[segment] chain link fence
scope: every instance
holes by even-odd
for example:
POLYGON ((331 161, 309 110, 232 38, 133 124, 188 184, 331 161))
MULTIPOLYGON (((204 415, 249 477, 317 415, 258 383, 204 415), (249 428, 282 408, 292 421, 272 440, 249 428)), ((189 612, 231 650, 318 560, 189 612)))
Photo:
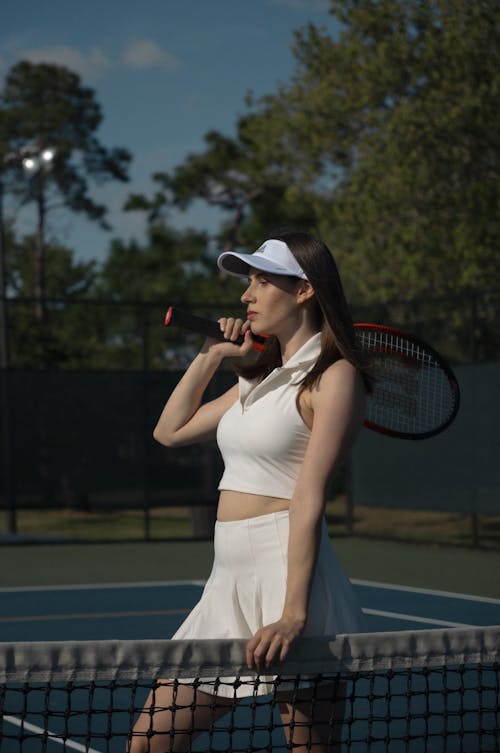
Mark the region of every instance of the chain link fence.
MULTIPOLYGON (((6 299, 8 367, 0 371, 1 448, 0 509, 4 512, 4 540, 109 540, 210 537, 215 511, 218 481, 223 469, 215 444, 167 450, 153 441, 152 430, 167 398, 201 343, 199 337, 189 332, 163 328, 165 306, 157 302, 97 300, 45 300, 42 317, 38 316, 32 299, 6 299)), ((480 395, 494 386, 482 382, 479 366, 500 364, 500 290, 489 290, 462 295, 353 308, 355 319, 397 326, 426 340, 452 362, 480 395)), ((350 489, 346 532, 356 532, 356 511, 365 505, 386 504, 389 492, 371 494, 367 470, 378 451, 382 460, 403 449, 404 443, 392 440, 390 453, 377 438, 377 452, 362 439, 353 457, 352 474, 338 473, 333 484, 338 496, 350 489)), ((455 424, 466 447, 478 436, 491 443, 485 432, 490 423, 470 403, 465 424, 455 424)), ((404 479, 387 483, 385 488, 399 491, 393 506, 435 505, 436 486, 417 495, 404 492, 404 479)), ((234 383, 235 376, 229 366, 218 372, 205 398, 217 395, 234 383)), ((234 305, 198 306, 194 313, 216 319, 221 310, 238 315, 234 305)), ((464 508, 448 490, 454 486, 445 477, 439 489, 449 508, 464 508)), ((475 471, 487 477, 488 462, 475 471)), ((445 447, 452 430, 441 437, 445 447)), ((496 512, 496 505, 489 503, 488 512, 496 512)), ((492 500, 498 490, 493 484, 492 500)))

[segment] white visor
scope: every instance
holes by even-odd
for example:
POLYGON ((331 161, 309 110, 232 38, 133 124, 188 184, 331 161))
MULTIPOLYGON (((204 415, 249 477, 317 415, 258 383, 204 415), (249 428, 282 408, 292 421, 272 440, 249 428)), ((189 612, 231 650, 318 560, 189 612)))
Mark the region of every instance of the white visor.
POLYGON ((249 254, 230 252, 224 252, 218 258, 217 264, 220 269, 228 274, 233 276, 246 278, 251 268, 272 274, 287 275, 306 280, 306 276, 285 242, 275 239, 271 239, 264 242, 255 253, 249 254))

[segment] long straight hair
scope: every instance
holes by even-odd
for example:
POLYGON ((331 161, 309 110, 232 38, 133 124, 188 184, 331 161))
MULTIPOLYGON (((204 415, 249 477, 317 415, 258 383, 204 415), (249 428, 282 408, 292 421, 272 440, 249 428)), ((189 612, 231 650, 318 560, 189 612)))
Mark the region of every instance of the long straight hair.
MULTIPOLYGON (((315 364, 302 381, 297 398, 297 403, 303 391, 314 387, 319 381, 324 371, 339 359, 345 358, 361 373, 367 391, 371 391, 372 379, 370 363, 366 353, 356 342, 355 331, 351 314, 345 296, 337 266, 329 249, 321 240, 305 232, 290 232, 273 237, 286 243, 291 252, 305 273, 315 292, 314 301, 318 330, 321 330, 321 352, 315 364)), ((263 379, 274 369, 282 365, 280 349, 278 339, 271 335, 267 340, 265 349, 253 363, 235 366, 236 373, 248 379, 263 379)))

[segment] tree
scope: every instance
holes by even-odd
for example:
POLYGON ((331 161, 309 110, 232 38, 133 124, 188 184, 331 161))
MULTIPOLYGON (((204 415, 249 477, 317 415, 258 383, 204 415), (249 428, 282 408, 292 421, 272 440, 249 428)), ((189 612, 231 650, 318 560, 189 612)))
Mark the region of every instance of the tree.
POLYGON ((301 183, 315 193, 315 206, 321 233, 335 250, 350 291, 364 301, 440 293, 490 285, 496 275, 500 193, 499 187, 500 119, 497 94, 500 88, 500 6, 493 0, 477 3, 455 0, 332 0, 331 8, 344 28, 337 41, 312 25, 297 33, 294 51, 299 66, 292 82, 260 102, 261 109, 281 114, 283 160, 296 163, 301 171, 301 183))
POLYGON ((200 198, 231 213, 229 222, 221 228, 220 238, 230 246, 250 244, 285 225, 316 229, 335 251, 350 296, 364 303, 464 291, 498 283, 497 258, 500 194, 500 112, 497 104, 500 87, 500 5, 494 0, 471 3, 466 0, 331 0, 331 10, 343 29, 337 40, 312 24, 296 32, 294 50, 297 66, 292 80, 258 101, 247 98, 248 112, 238 120, 234 139, 212 132, 206 135, 206 150, 190 156, 169 175, 156 175, 162 189, 156 207, 176 205, 182 208, 200 198))
MULTIPOLYGON (((116 306, 108 311, 106 335, 103 339, 108 359, 124 368, 141 368, 145 358, 149 366, 160 367, 185 365, 184 361, 199 344, 199 337, 173 330, 167 334, 162 325, 168 305, 197 309, 201 313, 210 313, 210 307, 228 298, 218 282, 214 259, 205 233, 193 230, 177 231, 162 221, 158 220, 148 226, 148 237, 143 245, 134 240, 125 243, 117 238, 112 242, 109 254, 100 272, 100 280, 96 290, 99 298, 116 301, 116 306)), ((235 293, 233 300, 238 301, 235 293)))
MULTIPOLYGON (((9 163, 9 187, 18 194, 23 202, 36 201, 38 217, 37 239, 35 245, 37 264, 35 284, 39 306, 44 296, 44 239, 46 214, 56 200, 69 210, 83 214, 107 229, 106 207, 94 201, 90 194, 89 179, 99 184, 110 179, 128 181, 127 167, 131 158, 124 148, 107 149, 99 142, 96 133, 102 120, 102 112, 92 89, 83 86, 78 75, 61 66, 46 64, 34 64, 24 61, 17 64, 8 72, 0 99, 0 166, 9 163), (50 172, 36 168, 30 181, 22 173, 22 156, 42 155, 48 147, 56 149, 50 172)), ((43 308, 38 308, 38 319, 43 319, 43 308)))
POLYGON ((7 248, 8 288, 12 295, 8 303, 11 347, 10 365, 19 368, 39 367, 41 363, 52 368, 80 366, 89 359, 95 346, 96 312, 83 308, 82 300, 92 291, 97 277, 97 266, 95 261, 76 261, 71 250, 55 242, 46 243, 47 272, 45 289, 47 316, 43 327, 39 327, 32 304, 35 272, 35 261, 33 253, 34 237, 28 236, 18 242, 10 228, 7 237, 7 248))
MULTIPOLYGON (((314 214, 305 192, 298 190, 291 174, 293 167, 289 168, 281 162, 279 151, 273 150, 272 123, 265 123, 266 113, 255 115, 250 113, 238 120, 235 138, 211 131, 205 135, 206 150, 198 154, 191 154, 171 174, 164 172, 156 173, 153 177, 159 189, 151 199, 138 195, 131 195, 126 205, 127 210, 143 209, 148 211, 149 220, 153 222, 174 207, 183 210, 199 199, 227 213, 216 239, 218 250, 231 251, 240 246, 254 246, 256 239, 267 237, 271 228, 300 224, 310 226, 314 224, 314 214)), ((221 275, 224 284, 228 285, 225 275, 221 275)))

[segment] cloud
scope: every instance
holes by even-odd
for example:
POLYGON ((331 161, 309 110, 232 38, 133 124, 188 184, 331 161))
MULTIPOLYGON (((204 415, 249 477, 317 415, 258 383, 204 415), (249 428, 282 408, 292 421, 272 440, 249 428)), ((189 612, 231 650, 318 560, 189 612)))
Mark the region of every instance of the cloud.
MULTIPOLYGON (((113 69, 124 68, 142 71, 150 69, 158 69, 169 72, 177 71, 182 65, 180 60, 166 50, 162 49, 156 42, 148 39, 136 39, 130 41, 125 47, 123 53, 114 59, 98 47, 94 47, 87 51, 65 45, 57 45, 35 48, 18 46, 11 50, 11 56, 19 60, 26 60, 34 64, 45 63, 63 66, 77 73, 85 80, 95 81, 113 69)), ((0 72, 7 67, 7 63, 0 55, 0 72)))
POLYGON ((20 59, 27 60, 33 63, 49 63, 64 66, 75 72, 80 74, 84 79, 89 79, 93 80, 99 77, 110 68, 111 63, 107 56, 99 48, 93 48, 86 54, 75 48, 64 45, 56 45, 42 48, 22 49, 17 51, 16 56, 20 59))
POLYGON ((126 48, 121 58, 121 63, 129 68, 140 70, 155 68, 164 70, 170 72, 177 70, 181 67, 181 61, 173 55, 167 51, 162 49, 156 42, 146 39, 137 39, 130 42, 126 48))

